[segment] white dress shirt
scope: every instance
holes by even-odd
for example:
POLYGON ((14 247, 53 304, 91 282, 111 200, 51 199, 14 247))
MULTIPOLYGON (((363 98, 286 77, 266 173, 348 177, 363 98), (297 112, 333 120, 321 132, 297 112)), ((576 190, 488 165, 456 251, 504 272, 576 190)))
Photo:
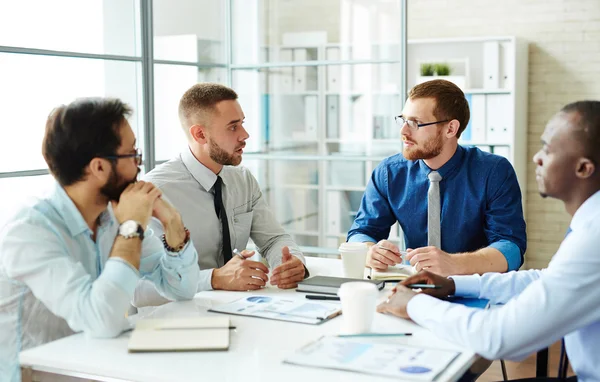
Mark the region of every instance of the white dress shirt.
POLYGON ((546 269, 512 272, 504 274, 492 273, 470 276, 453 276, 456 286, 456 295, 491 299, 492 304, 506 304, 500 307, 488 310, 480 310, 453 304, 421 294, 411 299, 407 307, 408 314, 416 323, 429 329, 441 337, 470 349, 489 359, 501 359, 520 360, 532 353, 546 347, 564 337, 568 356, 579 381, 600 381, 600 190, 585 201, 575 214, 571 222, 572 231, 565 239, 546 269))
POLYGON ((96 238, 92 239, 92 232, 79 211, 62 187, 57 184, 48 195, 21 209, 0 232, 0 381, 19 381, 21 376, 18 361, 18 352, 82 331, 94 337, 113 337, 129 327, 126 315, 140 277, 155 286, 161 295, 172 300, 190 299, 194 297, 199 275, 196 252, 193 245, 188 245, 178 254, 167 254, 160 240, 149 230, 145 232, 139 271, 121 258, 109 257, 119 226, 110 207, 100 215, 96 238))
MULTIPOLYGON (((214 207, 214 192, 213 188, 218 176, 197 160, 188 148, 177 157, 157 167, 144 176, 144 180, 151 182, 162 190, 163 194, 181 213, 184 223, 189 230, 198 254, 200 273, 199 291, 212 289, 211 281, 213 269, 224 266, 224 259, 222 251, 222 227, 214 207)), ((257 181, 248 169, 241 166, 224 166, 219 174, 223 182, 223 201, 228 219, 231 247, 241 250, 246 248, 250 237, 256 245, 259 253, 266 258, 271 269, 281 264, 281 249, 285 246, 289 247, 291 253, 305 263, 304 257, 297 245, 278 222, 266 203, 257 181)), ((150 224, 156 232, 161 232, 162 227, 150 224)))

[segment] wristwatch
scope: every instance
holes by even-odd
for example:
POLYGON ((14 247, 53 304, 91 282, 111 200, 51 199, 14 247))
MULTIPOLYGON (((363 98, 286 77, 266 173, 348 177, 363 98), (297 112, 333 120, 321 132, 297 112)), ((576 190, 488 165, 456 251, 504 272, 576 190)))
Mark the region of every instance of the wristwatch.
POLYGON ((138 237, 142 240, 144 239, 144 230, 141 225, 141 224, 136 221, 132 220, 128 220, 119 225, 118 235, 122 236, 127 239, 138 237))

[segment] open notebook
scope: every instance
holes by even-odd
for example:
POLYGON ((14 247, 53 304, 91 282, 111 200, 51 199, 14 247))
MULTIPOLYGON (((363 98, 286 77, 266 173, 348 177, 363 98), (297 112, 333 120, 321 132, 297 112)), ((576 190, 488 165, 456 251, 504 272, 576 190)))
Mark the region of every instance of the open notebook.
POLYGON ((370 276, 372 280, 384 280, 389 281, 394 280, 398 281, 403 280, 416 273, 416 269, 412 266, 408 265, 397 264, 396 266, 390 266, 384 271, 377 271, 372 268, 370 276))
POLYGON ((175 319, 143 319, 138 321, 129 341, 128 352, 158 352, 212 350, 227 350, 230 343, 229 339, 230 321, 229 317, 220 316, 210 317, 179 318, 175 319))

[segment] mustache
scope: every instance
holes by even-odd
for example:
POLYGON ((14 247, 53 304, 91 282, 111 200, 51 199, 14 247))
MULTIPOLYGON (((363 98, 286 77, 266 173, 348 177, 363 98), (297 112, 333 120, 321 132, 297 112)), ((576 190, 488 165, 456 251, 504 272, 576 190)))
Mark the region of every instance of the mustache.
POLYGON ((236 150, 242 149, 245 148, 246 144, 247 143, 243 143, 243 144, 237 147, 236 150))

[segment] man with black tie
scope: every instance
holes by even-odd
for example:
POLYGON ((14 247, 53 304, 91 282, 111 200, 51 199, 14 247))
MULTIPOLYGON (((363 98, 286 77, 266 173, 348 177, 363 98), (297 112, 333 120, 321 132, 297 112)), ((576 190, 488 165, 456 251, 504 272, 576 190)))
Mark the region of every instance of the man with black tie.
MULTIPOLYGON (((201 279, 198 285, 198 291, 215 289, 236 290, 255 290, 265 286, 268 280, 269 269, 260 262, 244 259, 252 256, 254 252, 244 251, 250 237, 256 245, 259 251, 267 260, 272 271, 270 283, 281 288, 293 288, 307 275, 303 256, 297 245, 279 224, 270 210, 254 177, 248 169, 240 166, 244 147, 249 136, 243 125, 245 117, 234 90, 222 85, 213 83, 201 83, 193 86, 182 96, 179 106, 179 119, 188 139, 188 146, 175 158, 149 172, 144 178, 159 187, 165 197, 180 211, 198 251, 201 279), (237 256, 232 256, 232 250, 237 248, 243 251, 237 256)), ((155 225, 153 229, 160 231, 160 225, 155 225)))

